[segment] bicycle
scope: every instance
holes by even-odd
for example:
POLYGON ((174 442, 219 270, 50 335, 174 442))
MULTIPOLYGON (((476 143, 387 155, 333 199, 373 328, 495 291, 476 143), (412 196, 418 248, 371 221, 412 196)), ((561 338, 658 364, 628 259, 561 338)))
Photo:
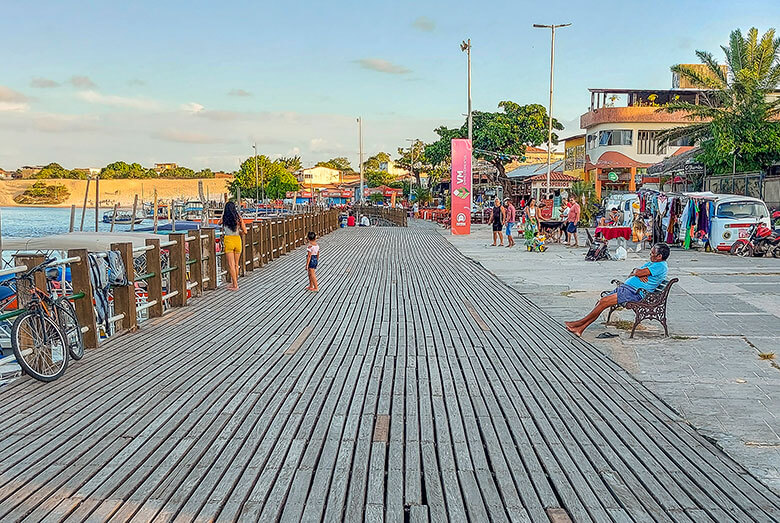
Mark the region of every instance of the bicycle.
POLYGON ((25 282, 30 287, 30 299, 24 311, 16 317, 10 331, 11 344, 18 363, 26 373, 41 381, 49 382, 59 378, 67 368, 69 356, 75 360, 82 359, 84 351, 83 335, 73 307, 68 298, 63 295, 53 300, 47 292, 37 288, 34 283, 34 274, 44 270, 55 258, 51 258, 21 275, 0 284, 6 286, 16 283, 25 282))

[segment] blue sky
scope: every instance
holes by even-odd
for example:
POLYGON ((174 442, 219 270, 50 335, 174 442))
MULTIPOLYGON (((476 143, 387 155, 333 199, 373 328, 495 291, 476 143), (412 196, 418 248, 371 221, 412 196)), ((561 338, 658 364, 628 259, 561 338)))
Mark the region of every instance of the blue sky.
POLYGON ((532 23, 574 23, 556 34, 555 116, 567 125, 563 135, 577 133, 579 117, 589 106, 588 87, 668 88, 671 83, 670 64, 695 62, 695 49, 709 50, 722 57, 719 48, 733 28, 767 30, 767 22, 780 21, 780 4, 775 0, 592 3, 588 2, 440 2, 434 1, 224 2, 187 1, 81 2, 40 0, 36 2, 6 1, 0 8, 4 19, 0 57, 0 169, 57 161, 68 167, 98 167, 119 159, 147 164, 171 160, 190 167, 232 170, 251 153, 251 143, 256 140, 260 151, 272 156, 300 153, 306 165, 335 156, 347 156, 357 164, 357 115, 364 118, 364 145, 367 155, 383 150, 393 153, 410 138, 433 139, 435 126, 459 124, 466 109, 465 56, 458 47, 463 38, 473 39, 473 109, 493 111, 500 100, 547 104, 549 73, 549 30, 532 29, 532 23))

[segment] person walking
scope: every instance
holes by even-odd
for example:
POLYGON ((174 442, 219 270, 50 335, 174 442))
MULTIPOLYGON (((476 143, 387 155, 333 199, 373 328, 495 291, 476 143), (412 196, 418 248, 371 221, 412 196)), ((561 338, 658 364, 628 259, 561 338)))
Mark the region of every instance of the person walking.
POLYGON ((493 234, 493 241, 492 246, 497 246, 496 241, 499 240, 499 246, 503 246, 503 238, 502 229, 504 225, 506 217, 506 212, 499 198, 496 198, 492 210, 492 215, 491 219, 493 234))
POLYGON ((246 228, 234 202, 230 200, 225 206, 222 216, 222 242, 231 282, 227 288, 234 291, 238 290, 238 266, 242 249, 242 243, 241 234, 247 234, 246 228))
POLYGON ((538 216, 539 213, 536 204, 536 198, 531 197, 525 209, 526 224, 534 227, 536 231, 540 231, 540 224, 538 216))
POLYGON ((317 292, 318 290, 318 283, 316 275, 316 270, 318 266, 320 248, 316 241, 317 239, 316 233, 310 231, 307 236, 308 241, 307 252, 307 260, 306 264, 309 280, 309 285, 306 290, 317 292))
POLYGON ((506 227, 505 232, 507 237, 508 243, 507 247, 513 247, 515 244, 512 234, 513 228, 515 224, 516 218, 516 210, 510 199, 506 197, 505 202, 505 221, 506 227))
POLYGON ((581 208, 574 195, 569 195, 569 201, 570 205, 566 219, 567 221, 567 230, 566 228, 567 242, 568 246, 573 247, 579 247, 577 232, 577 225, 580 219, 581 213, 581 208), (572 237, 574 241, 572 246, 572 237))

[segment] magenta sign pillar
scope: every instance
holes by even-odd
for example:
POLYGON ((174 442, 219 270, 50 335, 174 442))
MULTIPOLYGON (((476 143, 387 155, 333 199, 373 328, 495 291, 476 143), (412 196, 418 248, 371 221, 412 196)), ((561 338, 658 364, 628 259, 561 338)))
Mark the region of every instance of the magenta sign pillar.
POLYGON ((472 199, 472 174, 471 170, 472 150, 472 143, 467 139, 453 139, 451 143, 451 154, 452 158, 451 169, 451 234, 462 235, 470 234, 472 199))

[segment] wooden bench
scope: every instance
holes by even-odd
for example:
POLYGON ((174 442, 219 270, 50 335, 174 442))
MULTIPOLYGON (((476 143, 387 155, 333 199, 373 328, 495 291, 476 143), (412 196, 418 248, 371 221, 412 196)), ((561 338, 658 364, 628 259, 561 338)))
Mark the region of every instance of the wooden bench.
MULTIPOLYGON (((667 316, 666 312, 668 296, 671 288, 674 283, 678 282, 677 277, 670 280, 664 280, 655 291, 646 294, 641 300, 633 302, 628 302, 619 306, 614 306, 609 309, 606 323, 609 324, 612 313, 619 307, 635 311, 635 320, 631 332, 630 338, 633 338, 637 326, 645 319, 654 319, 658 321, 663 325, 666 337, 669 336, 667 324, 667 316)), ((623 285, 623 281, 614 280, 611 282, 617 286, 623 285)), ((604 297, 612 291, 605 291, 600 295, 604 297)))

